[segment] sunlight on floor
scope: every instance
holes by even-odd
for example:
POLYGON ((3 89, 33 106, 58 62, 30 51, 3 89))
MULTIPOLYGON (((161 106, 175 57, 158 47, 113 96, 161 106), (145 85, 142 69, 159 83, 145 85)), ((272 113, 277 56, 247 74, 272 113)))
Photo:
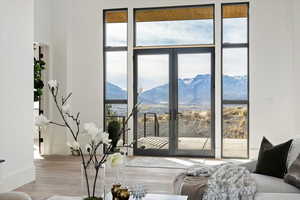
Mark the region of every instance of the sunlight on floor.
POLYGON ((38 146, 36 145, 34 145, 34 159, 45 159, 40 155, 38 146))
POLYGON ((190 159, 186 160, 185 158, 185 160, 176 158, 163 158, 165 159, 172 162, 178 163, 182 165, 190 167, 198 165, 217 165, 225 163, 227 161, 221 160, 217 160, 201 159, 190 159))
MULTIPOLYGON (((163 158, 169 161, 184 165, 185 166, 191 166, 195 165, 195 163, 187 161, 188 160, 184 160, 176 158, 163 158)), ((203 159, 202 162, 204 162, 203 159)))
POLYGON ((238 159, 224 159, 220 160, 204 159, 191 158, 187 160, 188 159, 172 158, 162 158, 171 162, 177 163, 188 167, 189 167, 197 165, 204 165, 202 164, 209 165, 217 165, 222 164, 227 162, 231 162, 237 164, 245 163, 250 161, 251 160, 243 159, 244 160, 238 159))

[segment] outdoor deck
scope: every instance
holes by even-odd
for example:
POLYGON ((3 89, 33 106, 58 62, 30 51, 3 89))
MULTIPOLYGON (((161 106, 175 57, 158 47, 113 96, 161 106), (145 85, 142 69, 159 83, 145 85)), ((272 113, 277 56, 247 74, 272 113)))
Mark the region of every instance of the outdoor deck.
MULTIPOLYGON (((247 157, 247 140, 245 139, 229 139, 225 138, 223 141, 223 156, 228 157, 247 157)), ((178 148, 184 150, 210 150, 211 148, 211 140, 206 138, 188 137, 179 137, 179 139, 178 148)), ((138 148, 155 149, 168 149, 169 147, 168 138, 166 137, 143 137, 138 140, 138 148)))

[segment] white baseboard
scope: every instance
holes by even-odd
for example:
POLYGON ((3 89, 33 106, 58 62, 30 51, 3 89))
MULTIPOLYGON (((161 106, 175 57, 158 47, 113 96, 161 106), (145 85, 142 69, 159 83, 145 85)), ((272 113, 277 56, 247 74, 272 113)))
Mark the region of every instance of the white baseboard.
POLYGON ((9 174, 9 175, 2 173, 2 179, 0 179, 0 193, 5 192, 11 191, 23 185, 31 182, 35 180, 35 168, 32 164, 32 166, 24 167, 24 168, 9 174))

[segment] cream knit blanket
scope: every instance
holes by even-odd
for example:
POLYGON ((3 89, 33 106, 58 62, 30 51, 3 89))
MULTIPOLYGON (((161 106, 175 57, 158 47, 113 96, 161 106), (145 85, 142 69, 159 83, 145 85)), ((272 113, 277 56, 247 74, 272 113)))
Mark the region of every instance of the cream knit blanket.
POLYGON ((249 171, 245 167, 241 167, 237 165, 229 163, 224 164, 212 167, 202 166, 187 170, 185 175, 194 176, 207 176, 208 178, 207 190, 203 196, 203 200, 253 200, 256 192, 256 185, 254 180, 251 176, 249 171))

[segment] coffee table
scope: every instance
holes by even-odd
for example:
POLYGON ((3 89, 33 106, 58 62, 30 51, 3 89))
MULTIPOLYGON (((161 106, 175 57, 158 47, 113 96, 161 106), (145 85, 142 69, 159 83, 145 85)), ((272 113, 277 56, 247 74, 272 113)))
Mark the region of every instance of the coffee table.
MULTIPOLYGON (((175 195, 163 194, 146 194, 146 197, 142 199, 145 200, 187 200, 188 197, 186 196, 175 195)), ((82 197, 78 197, 64 196, 54 196, 48 199, 49 200, 82 200, 82 197)), ((105 199, 106 200, 111 200, 111 194, 108 194, 105 199)), ((131 197, 130 200, 133 200, 131 197)))

